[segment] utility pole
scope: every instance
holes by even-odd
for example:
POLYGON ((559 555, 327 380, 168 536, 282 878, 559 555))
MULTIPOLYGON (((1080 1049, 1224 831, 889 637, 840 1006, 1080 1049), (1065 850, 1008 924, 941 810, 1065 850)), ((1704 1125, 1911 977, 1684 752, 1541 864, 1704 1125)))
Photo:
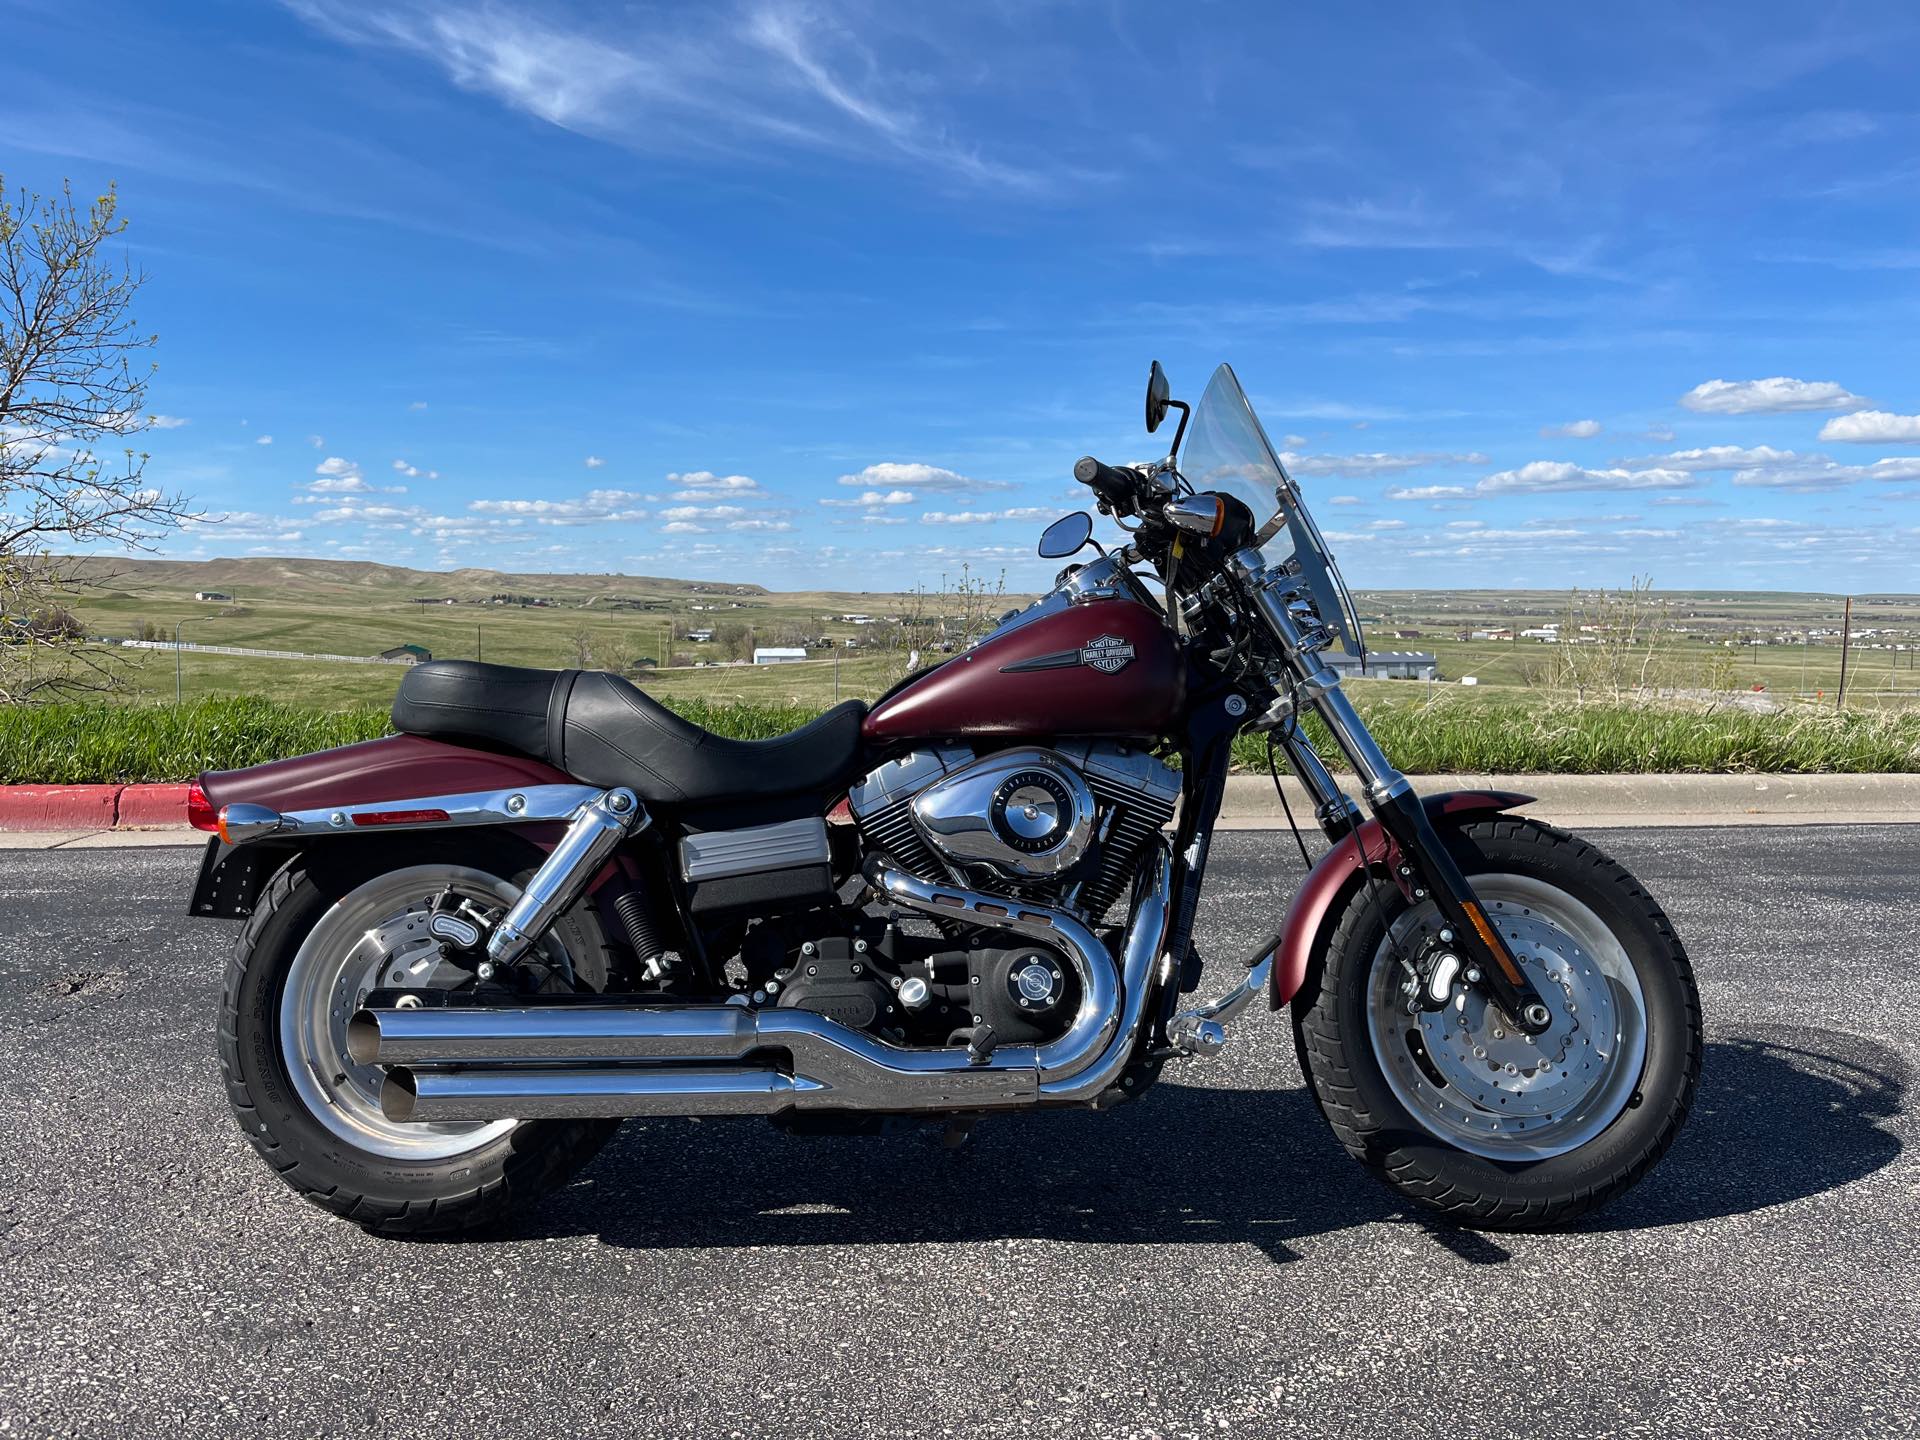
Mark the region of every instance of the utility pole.
POLYGON ((1839 684, 1836 699, 1837 712, 1843 705, 1847 680, 1848 662, 1850 647, 1852 596, 1846 599, 1844 611, 1842 651, 1839 684))
POLYGON ((476 623, 476 661, 483 661, 482 627, 476 623))

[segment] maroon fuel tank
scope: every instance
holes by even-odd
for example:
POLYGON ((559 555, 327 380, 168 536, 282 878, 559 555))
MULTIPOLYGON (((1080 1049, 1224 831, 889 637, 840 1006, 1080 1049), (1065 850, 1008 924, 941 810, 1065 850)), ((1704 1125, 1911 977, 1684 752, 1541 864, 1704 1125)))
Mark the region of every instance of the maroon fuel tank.
POLYGON ((1042 737, 1058 735, 1157 736, 1169 732, 1182 709, 1185 672, 1178 647, 1157 613, 1137 601, 1115 598, 1072 605, 1000 632, 884 699, 867 715, 862 734, 872 744, 950 737, 1042 737))

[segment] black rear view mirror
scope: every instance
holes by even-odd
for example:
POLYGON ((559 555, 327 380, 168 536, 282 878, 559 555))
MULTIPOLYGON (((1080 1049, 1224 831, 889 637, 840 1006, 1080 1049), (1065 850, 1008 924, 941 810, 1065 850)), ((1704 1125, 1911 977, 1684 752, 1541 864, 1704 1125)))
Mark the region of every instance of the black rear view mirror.
POLYGON ((1154 433, 1163 421, 1169 407, 1170 395, 1170 383, 1159 361, 1152 362, 1145 403, 1145 420, 1148 433, 1154 433))
POLYGON ((1041 558, 1061 558, 1075 553, 1084 547, 1092 536, 1092 517, 1086 512, 1075 512, 1057 520, 1047 527, 1039 540, 1038 553, 1041 558))

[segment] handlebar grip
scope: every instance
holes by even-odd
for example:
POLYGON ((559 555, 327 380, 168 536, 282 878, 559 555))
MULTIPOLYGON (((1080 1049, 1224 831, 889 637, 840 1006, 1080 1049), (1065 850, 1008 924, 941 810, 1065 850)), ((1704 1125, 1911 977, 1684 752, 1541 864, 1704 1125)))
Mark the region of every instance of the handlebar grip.
POLYGON ((1108 497, 1115 499, 1131 497, 1138 487, 1140 478, 1137 472, 1108 465, 1091 456, 1084 456, 1073 466, 1076 479, 1108 497))

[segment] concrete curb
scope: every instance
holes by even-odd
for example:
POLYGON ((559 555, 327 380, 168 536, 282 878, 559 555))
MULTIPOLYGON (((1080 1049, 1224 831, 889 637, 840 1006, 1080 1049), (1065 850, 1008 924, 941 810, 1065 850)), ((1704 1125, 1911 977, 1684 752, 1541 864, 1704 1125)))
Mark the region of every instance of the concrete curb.
POLYGON ((145 827, 184 828, 187 785, 183 784, 124 784, 52 786, 17 785, 0 787, 0 831, 30 831, 43 832, 145 827))
MULTIPOLYGON (((1537 797, 1526 813, 1573 828, 1640 826, 1920 823, 1920 774, 1862 775, 1493 775, 1415 776, 1412 781, 1421 793, 1460 789, 1513 790, 1537 797)), ((73 833, 146 829, 184 831, 186 785, 131 784, 68 786, 0 786, 0 832, 73 833)), ((1234 775, 1228 781, 1221 823, 1230 828, 1262 829, 1285 825, 1284 812, 1267 775, 1234 775)), ((1301 787, 1288 776, 1282 782, 1297 820, 1312 825, 1311 805, 1301 787)))

